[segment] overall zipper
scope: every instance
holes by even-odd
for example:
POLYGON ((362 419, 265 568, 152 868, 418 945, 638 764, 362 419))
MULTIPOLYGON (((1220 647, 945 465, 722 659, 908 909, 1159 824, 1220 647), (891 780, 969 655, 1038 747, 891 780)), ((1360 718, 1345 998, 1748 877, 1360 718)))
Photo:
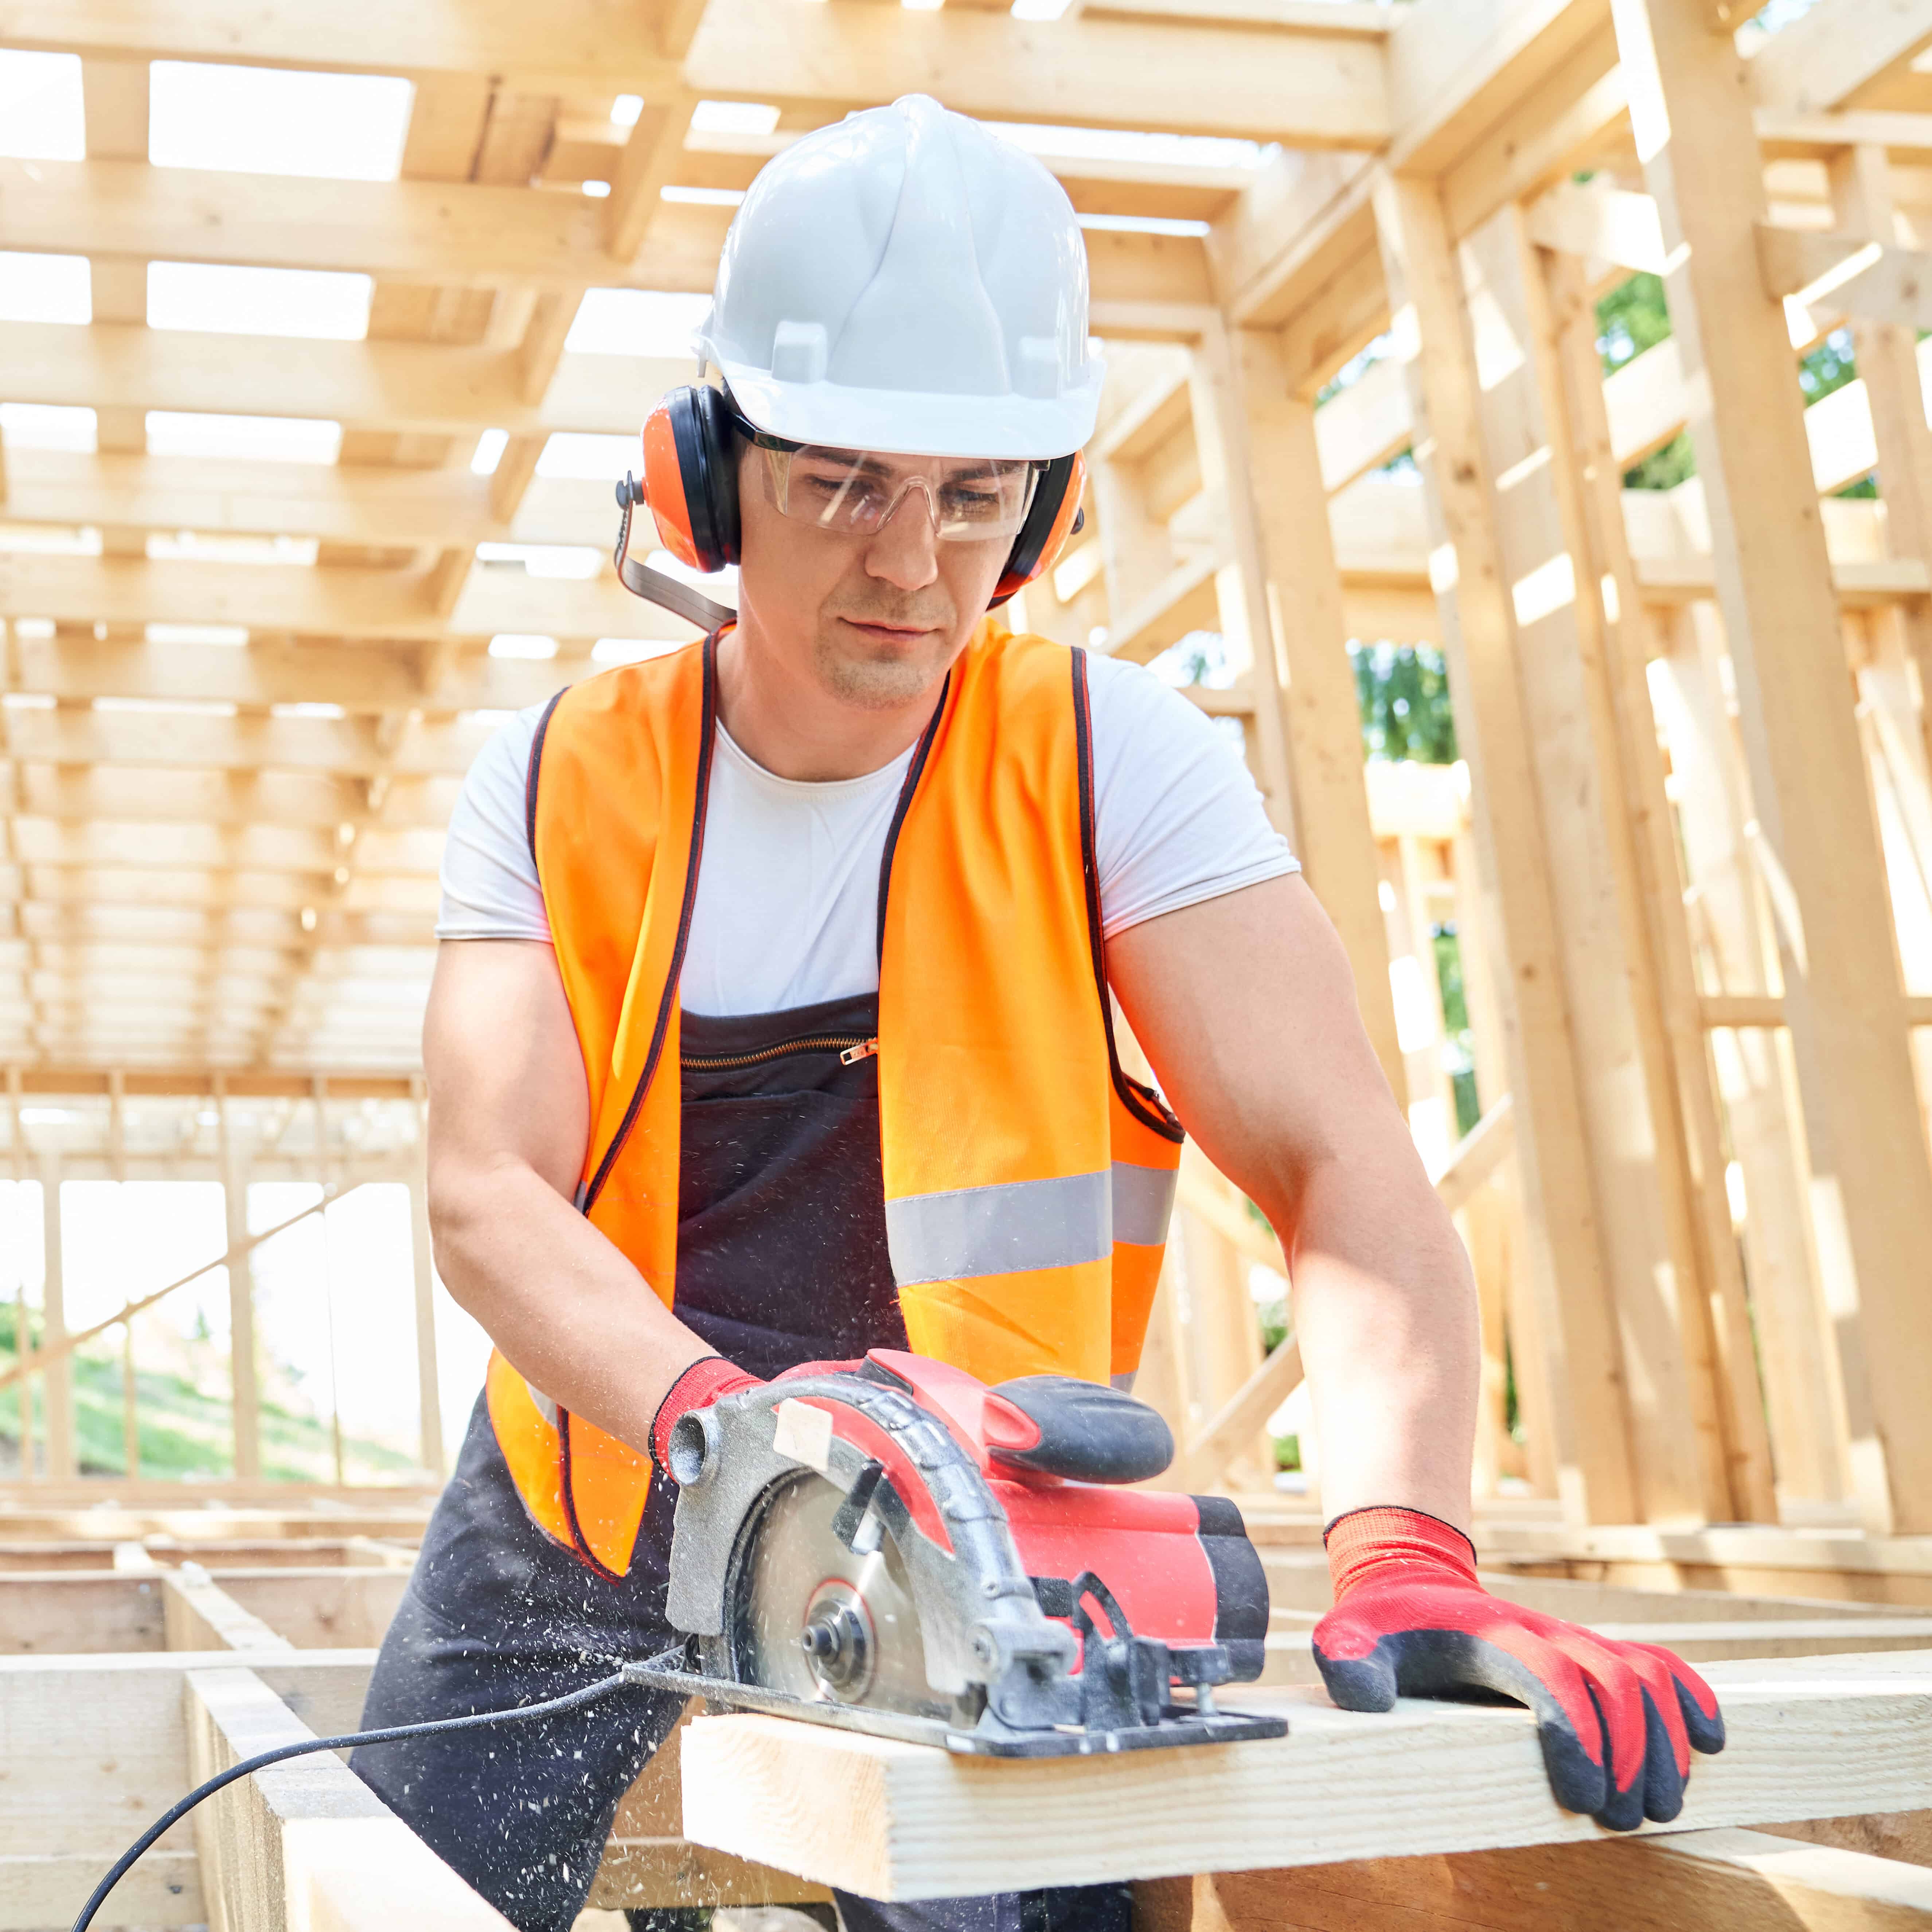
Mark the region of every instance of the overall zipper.
POLYGON ((686 1068, 702 1070, 727 1070, 752 1066, 797 1052, 839 1051, 840 1064, 849 1066, 878 1054, 878 1038, 844 1034, 805 1036, 741 1054, 682 1055, 681 1064, 686 1068))

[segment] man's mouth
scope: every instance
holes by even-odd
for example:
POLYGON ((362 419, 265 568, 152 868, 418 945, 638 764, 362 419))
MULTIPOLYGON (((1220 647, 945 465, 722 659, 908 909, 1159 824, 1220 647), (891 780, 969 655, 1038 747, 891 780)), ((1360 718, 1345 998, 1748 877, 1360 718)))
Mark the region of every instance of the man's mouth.
POLYGON ((932 633, 938 626, 885 620, 868 620, 846 616, 840 620, 872 640, 885 644, 909 643, 932 633))

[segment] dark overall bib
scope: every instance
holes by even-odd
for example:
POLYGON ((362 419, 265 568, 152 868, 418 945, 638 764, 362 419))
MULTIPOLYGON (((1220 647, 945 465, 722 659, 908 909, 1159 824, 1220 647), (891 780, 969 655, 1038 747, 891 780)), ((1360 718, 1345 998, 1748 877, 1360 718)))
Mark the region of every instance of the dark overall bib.
MULTIPOLYGON (((799 1040, 865 1040, 877 1033, 877 999, 869 995, 735 1019, 684 1015, 676 1315, 722 1355, 764 1378, 805 1360, 845 1358, 906 1341, 886 1250, 875 1058, 842 1064, 838 1047, 785 1050, 799 1040)), ((454 1472, 429 1524, 416 1567, 379 1657, 362 1720, 367 1728, 536 1701, 574 1688, 676 1640, 662 1618, 674 1494, 655 1480, 628 1576, 603 1581, 531 1522, 514 1489, 479 1398, 454 1472)), ((621 1797, 677 1718, 681 1700, 627 1690, 556 1720, 484 1729, 358 1751, 353 1768, 428 1844, 525 1932, 566 1932, 584 1903, 621 1797)), ((887 1906, 840 1895, 848 1932, 1128 1932, 1131 1897, 1118 1886, 887 1906)), ((632 1924, 700 1920, 704 1915, 634 1912, 632 1924)))

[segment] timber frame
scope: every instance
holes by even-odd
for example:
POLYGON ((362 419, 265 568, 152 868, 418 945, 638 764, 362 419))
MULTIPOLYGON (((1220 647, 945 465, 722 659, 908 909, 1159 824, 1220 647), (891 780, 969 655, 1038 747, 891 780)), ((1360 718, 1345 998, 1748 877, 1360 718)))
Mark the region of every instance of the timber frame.
MULTIPOLYGON (((0 50, 77 56, 86 151, 82 158, 0 159, 0 300, 14 254, 84 257, 92 320, 0 320, 0 1180, 40 1184, 47 1262, 39 1289, 3 1278, 22 1352, 0 1374, 38 1391, 17 1483, 0 1486, 0 1731, 54 1767, 38 1812, 0 1780, 0 1926, 44 1927, 82 1870, 189 1777, 300 1724, 350 1719, 444 1459, 417 1054, 443 832, 464 771, 501 716, 688 628, 622 592, 603 553, 611 535, 609 481, 570 472, 553 436, 628 438, 688 362, 571 346, 587 294, 705 291, 735 196, 799 133, 913 89, 1017 124, 1062 179, 1084 226, 1109 374, 1081 538, 1014 606, 1017 621, 1070 644, 1158 661, 1238 734, 1270 812, 1334 917, 1384 1071, 1469 1250, 1483 1302, 1484 1388, 1475 1472, 1484 1559, 1565 1614, 1633 1628, 1726 1668, 1768 1659, 1762 1696, 1871 1745, 1864 1784, 1786 1777, 1768 1759, 1745 1798, 1703 1766, 1701 1828, 1643 1844, 1563 1845, 1502 1807, 1459 1839, 1204 1838, 1195 1867, 1129 1849, 1148 1931, 1619 1923, 1617 1882, 1645 1886, 1687 1922, 1932 1925, 1932 0, 1827 0, 1768 35, 1725 0, 1072 0, 1054 19, 972 0, 0 0, 0 50), (252 1178, 412 1189, 420 1470, 382 1490, 265 1482, 261 1469, 247 1187, 252 1178), (104 1331, 122 1342, 128 1452, 118 1476, 82 1468, 62 1289, 62 1179, 219 1179, 226 1188, 234 1412, 232 1477, 194 1490, 142 1478, 135 1373, 140 1316, 180 1282, 134 1282, 104 1331), (327 181, 157 166, 148 158, 152 64, 162 61, 403 76, 415 88, 398 179, 327 181), (178 262, 358 273, 373 279, 366 338, 197 335, 148 322, 148 266, 178 262), (1431 646, 1446 664, 1460 762, 1364 764, 1350 644, 1431 646), (332 463, 170 454, 148 447, 152 412, 332 422, 332 463), (1672 332, 1606 376, 1597 299, 1634 272, 1663 278, 1672 332), (94 1816, 87 1724, 131 1740, 124 1778, 94 1816), (1811 400, 1799 359, 1848 330, 1858 376, 1811 400), (1670 489, 1624 488, 1625 472, 1688 436, 1695 473, 1670 489), (92 411, 94 448, 39 447, 34 410, 92 411), (1467 1028, 1454 1026, 1437 944, 1452 932, 1467 1028)), ((1256 1302, 1286 1287, 1274 1234, 1198 1151, 1189 1151, 1140 1390, 1174 1423, 1181 1453, 1170 1480, 1241 1498, 1276 1592, 1269 1684, 1310 1709, 1306 1635, 1324 1589, 1319 1449, 1292 1334, 1264 1352, 1256 1302), (1278 1478, 1276 1438, 1298 1438, 1301 1488, 1278 1478)), ((628 1802, 599 1904, 818 1898, 822 1880, 930 1887, 954 1849, 892 1838, 931 1768, 826 1758, 754 1720, 704 1719, 680 1821, 675 1768, 628 1802), (792 1840, 718 1798, 763 1777, 884 1794, 838 1845, 792 1840)), ((173 1840, 129 1898, 127 1923, 372 1924, 404 1898, 449 1926, 500 1923, 326 1762, 254 1782, 173 1840)), ((1516 1791, 1524 1742, 1490 1726, 1500 1790, 1516 1791)))

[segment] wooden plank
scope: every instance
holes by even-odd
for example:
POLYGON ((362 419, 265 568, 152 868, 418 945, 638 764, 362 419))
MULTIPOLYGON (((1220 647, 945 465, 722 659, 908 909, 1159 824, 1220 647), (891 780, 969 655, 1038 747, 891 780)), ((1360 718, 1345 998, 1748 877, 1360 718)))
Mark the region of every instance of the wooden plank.
MULTIPOLYGON (((664 391, 690 376, 688 361, 611 356, 567 356, 540 405, 524 400, 518 352, 480 346, 394 340, 346 342, 222 335, 218 357, 197 334, 102 321, 82 330, 62 324, 0 322, 0 358, 9 369, 10 400, 48 404, 322 418, 355 428, 452 434, 497 426, 516 434, 564 431, 632 435, 664 391)), ((308 476, 306 466, 280 465, 283 492, 317 488, 330 479, 308 476)), ((380 485, 406 492, 427 487, 421 478, 380 485)), ((352 487, 376 488, 376 478, 350 478, 352 487)))
MULTIPOLYGON (((80 622, 219 624, 310 635, 431 640, 448 634, 488 638, 502 633, 681 642, 694 634, 691 626, 630 596, 609 572, 586 580, 533 578, 516 567, 482 566, 472 572, 453 611, 440 609, 432 578, 410 571, 340 565, 322 568, 0 553, 0 614, 80 622)), ((32 729, 34 720, 16 712, 10 722, 15 733, 32 729)))
POLYGON ((1781 309, 1756 281, 1751 223, 1765 216, 1762 170, 1732 48, 1700 22, 1694 0, 1615 0, 1638 139, 1676 266, 1666 284, 1694 407, 1690 427, 1712 524, 1719 602, 1724 614, 1756 814, 1766 851, 1788 880, 1802 930, 1780 952, 1814 1173, 1814 1216, 1830 1279, 1856 1311, 1838 1324, 1846 1369, 1847 1389, 1870 1388, 1851 1418, 1855 1481, 1869 1522, 1914 1530, 1932 1526, 1932 1426, 1912 1364, 1932 1352, 1932 1316, 1910 1257, 1932 1250, 1932 1161, 1912 1078, 1886 885, 1837 634, 1837 612, 1798 402, 1788 382, 1790 346, 1781 309))
MULTIPOLYGON (((1597 1839, 1598 1826, 1555 1805, 1528 1712, 1403 1700, 1388 1715, 1340 1712, 1313 1688, 1243 1694, 1242 1706, 1286 1713, 1290 1735, 1235 1748, 1000 1763, 775 1718, 741 1715, 694 1720, 683 1746, 684 1822, 687 1837, 874 1897, 906 1900, 956 1894, 968 1886, 1010 1887, 1155 1876, 1231 1866, 1283 1866, 1597 1839), (1282 1792, 1319 1790, 1320 1804, 1284 1804, 1282 1792)), ((1932 1787, 1932 1659, 1924 1652, 1713 1664, 1708 1672, 1724 1706, 1729 1742, 1722 1756, 1696 1760, 1678 1829, 1761 1822, 1775 1817, 1924 1805, 1932 1787)))
MULTIPOLYGON (((405 1922, 442 1932, 493 1932, 510 1924, 422 1843, 344 1764, 326 1753, 267 1768, 216 1794, 194 1813, 194 1832, 212 1932, 346 1932, 359 1924, 405 1922)), ((315 1736, 252 1671, 204 1669, 188 1673, 183 1688, 192 1776, 200 1780, 259 1751, 315 1736)))
POLYGON ((1765 41, 1747 68, 1750 94, 1762 106, 1812 111, 1850 107, 1932 42, 1932 8, 1922 0, 1827 0, 1828 3, 1793 21, 1765 41))
POLYGON ((189 1563, 164 1573, 160 1579, 165 1623, 165 1647, 170 1651, 195 1652, 226 1649, 242 1652, 286 1651, 294 1648, 290 1640, 237 1602, 199 1564, 189 1563))
POLYGON ((887 100, 910 92, 939 93, 957 111, 992 117, 1280 139, 1301 147, 1378 148, 1390 131, 1381 49, 1372 40, 1194 21, 1181 27, 1104 14, 1090 21, 1028 22, 975 8, 915 17, 845 0, 809 12, 755 0, 711 0, 683 68, 689 86, 703 94, 781 103, 887 100))
MULTIPOLYGON (((8 1769, 0 1784, 0 1856, 70 1856, 92 1864, 74 1867, 75 1887, 64 1910, 38 1922, 67 1924, 109 1860, 192 1784, 182 1710, 182 1685, 190 1670, 232 1664, 233 1653, 154 1652, 85 1658, 0 1658, 0 1733, 8 1769)), ((364 1652, 290 1653, 273 1662, 265 1654, 256 1666, 265 1682, 325 1735, 352 1730, 358 1716, 374 1654, 364 1652)), ((189 1849, 191 1836, 182 1825, 160 1842, 162 1851, 189 1849)))
POLYGON ((163 1588, 159 1578, 118 1571, 96 1574, 24 1572, 8 1574, 0 1590, 0 1652, 22 1654, 56 1654, 159 1650, 163 1647, 163 1588))
POLYGON ((1253 1932, 1284 1924, 1375 1932, 1457 1926, 1492 1932, 1624 1932, 1628 1927, 1722 1925, 1746 1932, 1898 1932, 1932 1924, 1932 1875, 1913 1865, 1852 1851, 1803 1846, 1766 1832, 1717 1828, 1579 1846, 1550 1846, 1226 1874, 1195 1880, 1187 1904, 1192 1932, 1253 1932))
MULTIPOLYGON (((42 1336, 32 1360, 39 1376, 46 1433, 46 1474, 50 1482, 74 1479, 77 1472, 70 1339, 64 1311, 61 1156, 58 1148, 43 1148, 40 1160, 43 1230, 42 1336)), ((14 1380, 20 1379, 23 1372, 18 1365, 5 1372, 14 1380)))
MULTIPOLYGON (((46 1927, 68 1922, 98 1880, 112 1853, 39 1855, 20 1853, 0 1856, 0 1928, 8 1932, 44 1932, 46 1927)), ((192 1926, 206 1923, 196 1854, 189 1847, 164 1850, 151 1850, 119 1885, 94 1924, 102 1928, 192 1926)))
POLYGON ((1464 325, 1462 278, 1439 198, 1431 187, 1400 179, 1388 183, 1376 200, 1388 279, 1396 305, 1416 422, 1418 464, 1423 473, 1460 749, 1470 765, 1484 913, 1512 976, 1503 1008, 1530 1240, 1529 1267, 1556 1395, 1550 1411, 1565 1505, 1586 1520, 1628 1520, 1634 1513, 1633 1475, 1610 1306, 1597 1240, 1598 1221, 1562 969, 1528 722, 1512 644, 1513 617, 1488 488, 1480 416, 1481 386, 1464 325))
POLYGON ((291 1567, 222 1570, 220 1587, 235 1606, 297 1650, 374 1648, 381 1643, 406 1586, 414 1552, 398 1550, 394 1564, 365 1568, 341 1564, 323 1568, 291 1567))

